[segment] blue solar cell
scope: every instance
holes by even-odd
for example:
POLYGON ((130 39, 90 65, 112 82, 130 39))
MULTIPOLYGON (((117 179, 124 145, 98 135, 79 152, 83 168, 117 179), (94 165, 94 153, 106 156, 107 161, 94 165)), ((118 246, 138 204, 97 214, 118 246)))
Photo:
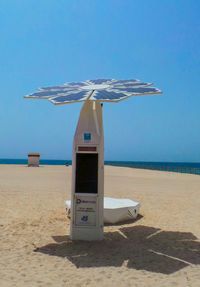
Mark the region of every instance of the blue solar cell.
POLYGON ((111 91, 103 90, 98 90, 100 91, 95 91, 91 98, 89 99, 93 100, 91 99, 100 100, 116 100, 116 101, 121 99, 122 98, 126 97, 128 96, 124 93, 111 91))
POLYGON ((116 87, 123 87, 127 88, 131 87, 135 88, 133 87, 144 87, 152 85, 152 83, 139 82, 133 83, 119 83, 121 84, 113 82, 111 85, 111 86, 116 87))
POLYGON ((70 83, 66 83, 63 85, 70 86, 76 86, 77 87, 86 86, 87 84, 83 82, 68 82, 70 83))
POLYGON ((48 98, 55 97, 57 95, 65 94, 64 95, 68 92, 56 91, 40 91, 42 92, 37 92, 24 97, 29 98, 48 98))
POLYGON ((55 104, 63 104, 69 102, 79 101, 86 100, 87 98, 91 93, 92 92, 80 91, 76 93, 75 93, 62 96, 54 97, 55 98, 50 98, 50 101, 55 104))
POLYGON ((141 81, 136 79, 132 79, 128 80, 117 80, 111 84, 124 84, 122 85, 126 84, 137 83, 141 83, 141 81))
POLYGON ((111 80, 113 79, 96 79, 94 80, 89 80, 89 82, 91 82, 93 84, 99 84, 97 85, 102 84, 109 82, 113 81, 111 80))
POLYGON ((71 89, 69 90, 75 89, 82 88, 80 87, 87 86, 88 84, 80 82, 81 83, 69 82, 71 83, 67 83, 63 85, 58 86, 54 86, 46 87, 39 88, 39 90, 50 90, 48 91, 55 90, 66 90, 71 89))
POLYGON ((48 91, 57 90, 55 91, 59 90, 57 91, 62 90, 60 91, 64 90, 68 90, 68 89, 72 90, 73 88, 72 87, 60 86, 50 86, 52 87, 47 87, 37 88, 40 90, 48 91))
POLYGON ((161 91, 156 88, 150 87, 146 87, 130 88, 123 88, 119 87, 115 88, 113 86, 112 90, 116 90, 117 92, 117 90, 121 92, 125 92, 135 94, 154 94, 161 93, 161 91))

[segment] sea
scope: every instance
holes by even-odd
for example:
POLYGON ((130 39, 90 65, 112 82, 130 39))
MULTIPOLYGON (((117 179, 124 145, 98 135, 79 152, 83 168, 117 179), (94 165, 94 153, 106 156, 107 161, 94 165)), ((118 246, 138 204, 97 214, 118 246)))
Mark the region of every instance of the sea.
MULTIPOLYGON (((132 161, 105 161, 105 165, 117 166, 133 168, 147 169, 164 171, 173 172, 187 173, 196 174, 200 175, 200 163, 182 162, 154 162, 132 161)), ((44 159, 40 159, 40 165, 66 165, 66 164, 70 165, 72 164, 72 160, 56 160, 44 159)), ((28 161, 28 159, 0 159, 0 164, 25 165, 27 165, 28 161)))

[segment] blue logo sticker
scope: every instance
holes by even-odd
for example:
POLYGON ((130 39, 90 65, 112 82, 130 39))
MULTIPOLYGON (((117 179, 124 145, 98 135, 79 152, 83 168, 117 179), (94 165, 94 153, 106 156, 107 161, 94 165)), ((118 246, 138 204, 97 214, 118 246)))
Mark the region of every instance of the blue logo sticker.
POLYGON ((88 221, 88 216, 84 216, 80 219, 85 222, 88 221))
POLYGON ((84 140, 86 141, 90 141, 91 139, 91 133, 84 133, 84 140))

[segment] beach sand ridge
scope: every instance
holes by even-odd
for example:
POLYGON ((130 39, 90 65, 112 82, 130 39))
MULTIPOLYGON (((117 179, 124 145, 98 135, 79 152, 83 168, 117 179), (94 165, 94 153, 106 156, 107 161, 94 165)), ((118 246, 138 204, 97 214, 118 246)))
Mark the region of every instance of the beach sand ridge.
POLYGON ((141 203, 141 209, 137 220, 115 225, 106 225, 104 229, 105 233, 104 240, 99 242, 72 242, 69 237, 69 220, 66 216, 64 203, 66 199, 70 199, 71 181, 71 167, 59 166, 42 166, 38 168, 31 168, 21 165, 0 165, 0 234, 1 238, 0 251, 0 286, 82 286, 192 286, 196 287, 200 286, 200 176, 187 174, 117 167, 105 166, 105 195, 118 198, 129 198, 141 203))

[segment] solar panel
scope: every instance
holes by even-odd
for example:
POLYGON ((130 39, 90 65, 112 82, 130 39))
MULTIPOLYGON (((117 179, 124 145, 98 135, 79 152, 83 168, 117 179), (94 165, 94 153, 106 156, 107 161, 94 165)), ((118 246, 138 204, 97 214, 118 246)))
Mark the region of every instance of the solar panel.
POLYGON ((25 98, 33 98, 42 99, 42 98, 46 99, 57 96, 58 95, 65 95, 69 93, 73 93, 77 91, 75 90, 70 89, 72 90, 62 91, 63 90, 55 91, 46 91, 36 92, 32 94, 25 96, 25 98))
POLYGON ((130 87, 134 87, 132 88, 137 87, 142 87, 151 86, 152 84, 153 83, 138 82, 134 83, 122 83, 124 84, 120 83, 112 83, 112 87, 123 87, 125 88, 128 87, 126 88, 130 87))
POLYGON ((96 79, 92 80, 88 80, 84 82, 72 82, 59 86, 54 86, 39 88, 39 91, 24 97, 27 98, 50 99, 51 102, 57 105, 60 104, 64 104, 73 102, 77 102, 89 100, 107 102, 117 102, 127 98, 131 96, 144 95, 161 94, 162 91, 154 87, 149 87, 153 84, 139 81, 141 80, 133 79, 125 80, 103 79, 96 79))
POLYGON ((131 95, 143 95, 154 94, 158 94, 162 93, 159 89, 152 87, 143 87, 129 88, 119 87, 115 88, 113 87, 110 89, 116 92, 122 92, 129 93, 131 95))
POLYGON ((58 105, 69 103, 75 102, 79 102, 87 100, 88 96, 89 97, 91 93, 91 91, 78 91, 77 93, 65 95, 60 96, 48 99, 53 103, 53 104, 58 105))
POLYGON ((111 83, 111 82, 116 80, 108 79, 97 79, 93 80, 89 80, 86 82, 93 84, 98 84, 96 85, 102 84, 111 83))
POLYGON ((90 100, 96 100, 106 102, 117 102, 121 100, 125 99, 131 96, 148 95, 154 94, 158 94, 162 93, 159 89, 155 88, 148 87, 128 88, 116 88, 112 87, 111 89, 94 91, 94 92, 91 97, 90 100))
POLYGON ((129 79, 127 80, 117 80, 113 83, 116 84, 124 84, 122 85, 126 84, 130 84, 141 83, 141 81, 137 79, 129 79))
POLYGON ((123 99, 130 95, 125 93, 114 91, 102 90, 98 90, 100 91, 94 91, 94 92, 91 97, 90 100, 94 100, 111 102, 117 102, 121 100, 122 99, 123 99))
POLYGON ((51 87, 46 87, 38 88, 38 90, 43 91, 60 91, 67 90, 65 91, 70 90, 74 89, 74 87, 60 86, 53 86, 51 87))
POLYGON ((79 87, 87 85, 87 83, 83 82, 67 82, 69 83, 65 83, 64 85, 74 87, 79 87))

